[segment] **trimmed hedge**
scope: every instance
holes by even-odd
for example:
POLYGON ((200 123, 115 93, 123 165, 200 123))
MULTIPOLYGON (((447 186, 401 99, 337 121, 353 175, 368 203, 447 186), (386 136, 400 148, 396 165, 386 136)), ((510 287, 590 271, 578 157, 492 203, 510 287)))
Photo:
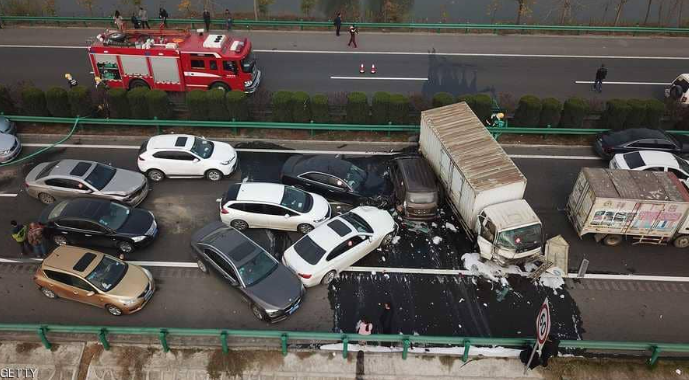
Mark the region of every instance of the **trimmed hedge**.
POLYGON ((387 92, 377 92, 373 95, 372 102, 371 110, 372 116, 372 124, 382 125, 390 123, 390 109, 391 95, 387 92))
POLYGON ((127 96, 127 100, 130 106, 131 113, 131 117, 135 119, 149 119, 149 109, 147 101, 147 95, 150 89, 146 87, 138 87, 128 91, 127 96))
POLYGON ((186 94, 186 102, 189 112, 189 120, 198 120, 203 121, 208 120, 209 112, 208 107, 207 96, 207 91, 199 90, 192 90, 186 94))
POLYGON ((517 109, 514 116, 513 122, 516 126, 529 127, 536 126, 539 122, 542 109, 542 103, 539 98, 531 95, 525 95, 520 98, 517 109))
POLYGON ((638 99, 630 99, 626 101, 630 109, 629 113, 624 124, 624 129, 637 128, 641 127, 643 123, 644 125, 644 120, 646 112, 646 101, 638 99))
POLYGON ((451 93, 443 92, 439 92, 434 95, 432 99, 432 107, 435 108, 453 104, 455 103, 455 100, 451 93))
POLYGON ((397 125, 405 125, 409 123, 410 101, 408 97, 404 95, 400 94, 392 94, 390 97, 390 101, 389 116, 391 123, 397 125))
POLYGON ((457 97, 457 103, 464 102, 466 102, 469 107, 473 110, 475 105, 475 98, 473 95, 465 94, 467 95, 462 95, 457 97))
POLYGON ((6 86, 0 85, 0 112, 6 114, 16 114, 17 108, 14 103, 10 94, 9 90, 6 86))
POLYGON ((473 96, 473 99, 474 104, 471 108, 478 117, 484 124, 491 118, 492 112, 492 107, 493 103, 492 99, 489 95, 485 94, 477 94, 473 96))
POLYGON ((68 100, 68 94, 66 90, 60 87, 52 87, 45 93, 47 108, 50 113, 53 117, 71 117, 69 98, 68 100))
POLYGON ((273 121, 278 122, 293 122, 292 113, 293 93, 289 91, 277 91, 272 95, 271 104, 272 102, 273 121))
POLYGON ((567 99, 564 104, 560 122, 560 127, 565 128, 582 128, 584 119, 587 115, 589 111, 589 107, 587 103, 584 99, 577 97, 572 97, 574 98, 567 99))
POLYGON ((348 94, 347 98, 346 111, 346 119, 348 123, 353 124, 367 124, 369 121, 369 108, 368 99, 366 94, 362 92, 353 92, 348 94))
POLYGON ((42 90, 35 87, 28 87, 23 89, 21 93, 22 107, 23 111, 26 115, 35 116, 48 116, 49 114, 46 103, 45 93, 42 90))
POLYGON ((661 125, 661 119, 665 113, 665 105, 663 102, 656 99, 650 99, 646 101, 646 109, 644 117, 643 124, 646 127, 659 129, 661 125))
POLYGON ((160 120, 166 120, 173 119, 174 114, 171 103, 166 92, 162 90, 156 89, 150 91, 145 95, 148 108, 148 115, 151 119, 156 118, 160 120))
POLYGON ((85 117, 86 116, 92 116, 94 112, 94 105, 92 100, 90 91, 86 87, 80 86, 75 86, 69 90, 68 96, 72 115, 77 116, 85 117))
POLYGON ((228 113, 229 120, 241 121, 245 121, 249 120, 249 111, 247 102, 247 98, 246 94, 242 91, 235 91, 228 91, 225 97, 226 106, 228 113))
POLYGON ((602 116, 602 120, 604 124, 604 128, 608 128, 614 130, 620 130, 624 129, 625 123, 629 114, 630 114, 631 108, 626 100, 618 99, 611 99, 606 102, 606 108, 602 116))
POLYGON ((331 120, 329 109, 329 104, 327 95, 321 94, 315 94, 311 99, 312 114, 312 118, 315 123, 329 123, 331 120))
POLYGON ((205 98, 208 115, 208 119, 212 121, 224 121, 229 119, 229 114, 226 107, 226 103, 225 99, 226 91, 217 88, 215 89, 211 89, 206 92, 205 98))
POLYGON ((312 119, 311 101, 310 97, 307 92, 299 91, 293 94, 292 101, 292 118, 293 122, 298 123, 309 123, 312 119))
POLYGON ((562 103, 558 99, 552 98, 546 98, 541 101, 542 106, 538 126, 541 127, 557 127, 560 121, 562 110, 562 103))
POLYGON ((131 117, 131 111, 129 103, 127 97, 127 90, 120 88, 112 88, 107 91, 106 95, 109 107, 110 117, 117 119, 126 119, 131 117))

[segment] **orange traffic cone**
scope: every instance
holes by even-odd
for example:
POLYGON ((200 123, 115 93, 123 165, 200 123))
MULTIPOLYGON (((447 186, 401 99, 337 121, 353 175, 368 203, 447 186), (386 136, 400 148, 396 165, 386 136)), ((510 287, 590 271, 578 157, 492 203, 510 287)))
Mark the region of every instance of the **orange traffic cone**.
POLYGON ((375 74, 376 73, 376 69, 375 64, 372 64, 371 69, 371 74, 375 74))
POLYGON ((365 72, 364 64, 363 63, 360 66, 360 70, 358 71, 362 74, 366 73, 365 72))

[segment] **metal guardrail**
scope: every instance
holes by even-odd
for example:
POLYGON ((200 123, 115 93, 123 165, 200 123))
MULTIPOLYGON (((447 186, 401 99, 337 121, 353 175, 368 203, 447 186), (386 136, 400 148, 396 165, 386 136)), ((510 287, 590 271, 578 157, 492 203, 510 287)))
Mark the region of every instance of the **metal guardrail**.
MULTIPOLYGON (((491 30, 495 33, 499 31, 566 31, 603 33, 614 32, 650 34, 668 34, 689 33, 689 28, 624 26, 617 27, 601 26, 555 25, 535 25, 448 23, 386 23, 356 22, 358 28, 383 29, 426 29, 439 31, 444 30, 491 30)), ((234 27, 275 27, 288 26, 304 28, 312 28, 333 27, 332 21, 275 20, 244 20, 238 19, 233 21, 234 27)), ((0 15, 0 19, 4 22, 19 22, 68 23, 112 23, 113 19, 109 17, 58 17, 30 16, 8 16, 0 15)), ((167 19, 168 25, 191 24, 203 25, 203 19, 172 19, 167 19)), ((224 26, 226 21, 220 17, 210 21, 214 25, 224 26)), ((161 19, 151 18, 150 22, 161 23, 161 19)))
MULTIPOLYGON (((324 342, 341 342, 343 346, 343 358, 347 358, 348 346, 351 342, 363 341, 400 343, 402 347, 402 358, 406 359, 412 344, 430 344, 460 346, 464 348, 462 361, 467 362, 471 346, 497 346, 521 348, 534 344, 535 339, 521 338, 499 338, 399 335, 385 335, 381 334, 365 335, 342 333, 258 330, 204 329, 171 328, 99 326, 82 326, 35 324, 0 324, 0 331, 9 332, 29 332, 36 333, 47 350, 53 346, 47 334, 54 333, 81 334, 95 334, 105 350, 109 350, 111 346, 107 335, 140 335, 157 336, 164 351, 169 351, 168 336, 201 336, 217 338, 225 354, 229 352, 228 338, 234 337, 279 339, 283 355, 287 355, 290 340, 312 340, 324 342)), ((662 353, 689 353, 689 344, 671 343, 562 340, 559 347, 567 349, 587 349, 599 351, 640 351, 651 353, 648 365, 654 365, 662 353)))

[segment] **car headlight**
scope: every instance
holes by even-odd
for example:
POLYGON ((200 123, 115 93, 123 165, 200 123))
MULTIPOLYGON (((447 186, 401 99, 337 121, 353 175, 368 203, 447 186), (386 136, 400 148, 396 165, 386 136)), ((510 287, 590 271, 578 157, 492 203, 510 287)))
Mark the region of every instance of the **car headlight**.
POLYGON ((314 220, 314 223, 320 223, 326 220, 327 220, 328 216, 327 213, 323 218, 316 220, 314 220))
POLYGON ((130 306, 134 304, 139 300, 135 299, 126 299, 121 301, 122 305, 126 306, 130 306))
POLYGON ((280 310, 266 309, 265 312, 269 315, 267 316, 273 317, 279 314, 280 312, 280 310))
POLYGON ((245 87, 248 87, 252 85, 253 83, 253 81, 251 80, 247 81, 245 81, 244 84, 245 87))
POLYGON ((139 242, 143 241, 146 237, 147 236, 137 236, 132 238, 133 241, 138 243, 139 242))

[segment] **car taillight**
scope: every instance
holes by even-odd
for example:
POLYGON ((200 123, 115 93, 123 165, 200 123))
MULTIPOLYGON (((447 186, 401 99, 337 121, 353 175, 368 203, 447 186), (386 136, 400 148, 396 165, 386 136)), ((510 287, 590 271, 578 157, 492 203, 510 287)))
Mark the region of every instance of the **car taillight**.
POLYGON ((138 156, 138 160, 141 161, 145 161, 145 160, 142 156, 138 156))
POLYGON ((27 182, 24 183, 25 188, 28 188, 29 186, 27 182))
POLYGON ((310 274, 309 274, 298 273, 299 276, 305 279, 309 279, 313 276, 310 274))
POLYGON ((681 99, 681 103, 682 101, 683 103, 687 101, 687 97, 685 96, 684 95, 681 99))
POLYGON ((221 208, 221 213, 224 214, 229 214, 229 211, 227 209, 223 208, 221 208))

